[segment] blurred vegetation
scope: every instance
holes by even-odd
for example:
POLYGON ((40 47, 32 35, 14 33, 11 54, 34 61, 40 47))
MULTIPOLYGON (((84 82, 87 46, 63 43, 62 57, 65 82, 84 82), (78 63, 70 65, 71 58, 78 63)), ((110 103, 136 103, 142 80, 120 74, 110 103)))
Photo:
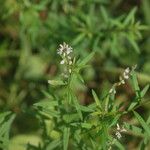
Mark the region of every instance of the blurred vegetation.
MULTIPOLYGON (((20 140, 24 141, 23 135, 28 139, 30 134, 31 134, 30 138, 34 141, 34 137, 33 133, 40 133, 39 126, 40 126, 35 118, 35 113, 31 105, 36 102, 44 100, 43 91, 52 91, 52 89, 48 87, 47 80, 59 74, 59 58, 56 53, 59 44, 64 41, 74 48, 74 53, 79 55, 81 59, 88 55, 91 51, 95 51, 96 55, 92 62, 92 67, 89 69, 82 72, 88 88, 83 87, 83 86, 75 88, 78 95, 81 99, 84 105, 91 103, 91 94, 88 93, 93 87, 99 94, 102 98, 106 93, 106 91, 117 78, 122 71, 123 68, 137 64, 137 71, 139 82, 141 87, 150 82, 150 14, 150 0, 125 0, 86 0, 82 1, 70 0, 23 0, 19 1, 15 0, 1 0, 0 3, 0 106, 1 112, 8 110, 10 110, 16 113, 16 117, 13 123, 11 131, 11 137, 14 138, 21 134, 20 140)), ((133 94, 132 88, 128 84, 124 87, 119 89, 118 98, 124 100, 132 98, 133 94), (125 95, 123 91, 127 93, 125 95)), ((147 104, 140 107, 138 111, 146 117, 149 113, 150 104, 147 104)), ((137 139, 134 144, 128 141, 128 149, 132 149, 136 145, 137 139)), ((150 94, 147 94, 146 99, 149 99, 150 94)))

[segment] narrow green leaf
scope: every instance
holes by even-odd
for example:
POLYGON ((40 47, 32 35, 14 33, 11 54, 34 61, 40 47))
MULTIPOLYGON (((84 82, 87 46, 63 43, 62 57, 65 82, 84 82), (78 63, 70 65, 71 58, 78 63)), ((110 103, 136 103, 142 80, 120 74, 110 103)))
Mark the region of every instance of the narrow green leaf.
POLYGON ((67 123, 76 122, 74 121, 79 121, 80 119, 78 114, 76 113, 72 114, 64 114, 63 116, 63 120, 67 123))
POLYGON ((144 97, 149 88, 149 85, 146 85, 140 93, 142 98, 143 97, 144 97))
POLYGON ((149 126, 150 123, 150 114, 146 122, 149 126))
POLYGON ((133 19, 134 21, 134 16, 137 9, 136 7, 131 10, 126 18, 123 23, 124 25, 128 25, 133 19))
POLYGON ((73 40, 72 44, 73 42, 73 45, 75 45, 82 41, 84 39, 85 35, 85 33, 81 33, 73 40))
POLYGON ((93 52, 91 53, 79 63, 79 66, 83 66, 87 64, 92 58, 94 56, 95 52, 93 52))
POLYGON ((8 148, 9 140, 9 133, 11 125, 15 117, 15 114, 11 114, 10 112, 4 112, 6 113, 2 113, 0 116, 0 122, 1 120, 0 125, 0 140, 1 146, 0 144, 0 149, 3 148, 1 149, 6 149, 8 148))
POLYGON ((45 97, 49 99, 53 99, 53 96, 51 95, 46 91, 42 90, 41 92, 43 93, 45 97))
POLYGON ((150 137, 150 128, 144 120, 137 112, 133 111, 134 114, 136 118, 137 118, 141 125, 145 130, 149 137, 150 137))
POLYGON ((133 47, 136 52, 139 53, 140 53, 140 51, 139 47, 134 38, 130 36, 127 34, 126 36, 128 40, 133 47))
POLYGON ((10 110, 9 112, 5 112, 0 114, 0 123, 2 123, 4 121, 5 117, 11 114, 10 110))
POLYGON ((106 123, 102 123, 102 138, 101 136, 102 140, 102 146, 103 150, 107 150, 107 146, 108 136, 108 129, 105 124, 106 123))
POLYGON ((114 144, 120 149, 118 150, 125 150, 124 146, 117 140, 116 139, 114 144))
POLYGON ((109 18, 106 10, 103 6, 103 4, 100 8, 102 16, 105 22, 108 22, 109 18))
POLYGON ((114 126, 117 122, 119 119, 121 115, 119 114, 117 115, 116 115, 109 126, 110 127, 114 126))
POLYGON ((132 110, 138 103, 139 102, 134 102, 136 101, 132 102, 128 108, 128 111, 132 110))
POLYGON ((65 83, 61 80, 48 80, 48 82, 50 85, 55 86, 65 85, 65 83))
POLYGON ((38 107, 47 108, 51 108, 57 106, 58 106, 58 102, 53 100, 46 100, 33 104, 33 106, 38 107))
POLYGON ((132 77, 133 85, 134 89, 136 92, 141 90, 140 89, 138 83, 137 77, 135 73, 136 72, 133 72, 132 77))
POLYGON ((92 128, 92 124, 88 123, 81 123, 82 128, 84 128, 88 129, 92 128))
POLYGON ((68 148, 69 138, 70 132, 70 128, 65 127, 64 129, 63 136, 63 150, 67 150, 68 148))
POLYGON ((75 94, 74 96, 74 93, 70 91, 71 97, 73 101, 75 107, 78 113, 78 114, 82 121, 83 118, 82 113, 80 107, 80 105, 76 96, 75 94))
POLYGON ((125 128, 129 131, 133 132, 133 134, 137 135, 144 136, 144 134, 143 129, 140 128, 133 125, 131 125, 125 122, 124 125, 125 128))
MULTIPOLYGON (((104 107, 105 111, 108 111, 109 103, 110 98, 109 95, 105 98, 104 103, 104 105, 105 109, 104 107)), ((114 106, 115 106, 115 105, 114 104, 114 106)))
POLYGON ((94 90, 92 90, 92 94, 96 103, 96 104, 102 111, 102 106, 98 97, 94 90))
POLYGON ((91 108, 87 106, 80 105, 80 109, 84 112, 92 112, 95 111, 91 108))
POLYGON ((78 73, 76 74, 78 79, 83 83, 84 83, 84 78, 83 80, 82 76, 78 73))
POLYGON ((91 144, 93 149, 95 150, 96 149, 96 145, 97 145, 95 141, 91 138, 90 137, 91 144))
POLYGON ((60 145, 61 145, 61 141, 59 140, 55 140, 53 141, 47 145, 46 150, 53 150, 60 145))

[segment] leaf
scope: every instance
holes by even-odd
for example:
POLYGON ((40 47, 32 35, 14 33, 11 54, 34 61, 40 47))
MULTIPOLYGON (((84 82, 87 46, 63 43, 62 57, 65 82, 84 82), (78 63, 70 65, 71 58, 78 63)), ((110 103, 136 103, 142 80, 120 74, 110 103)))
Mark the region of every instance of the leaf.
POLYGON ((150 123, 150 114, 146 122, 149 126, 150 123))
POLYGON ((138 45, 133 37, 127 34, 126 36, 128 40, 133 47, 136 52, 139 53, 140 53, 140 50, 138 45))
POLYGON ((133 111, 134 114, 136 118, 137 118, 141 125, 145 130, 145 131, 148 135, 150 138, 150 128, 144 120, 137 112, 133 111))
POLYGON ((1 113, 0 116, 0 124, 2 124, 6 116, 10 115, 11 112, 3 112, 5 113, 1 113))
POLYGON ((38 135, 30 134, 18 134, 14 136, 13 136, 10 141, 9 143, 9 147, 8 150, 29 150, 26 148, 30 146, 28 145, 32 145, 34 147, 38 147, 38 146, 43 144, 42 138, 38 135))
POLYGON ((84 83, 84 79, 82 77, 79 73, 76 73, 78 79, 83 83, 84 83))
MULTIPOLYGON (((109 95, 105 97, 107 98, 104 99, 104 106, 102 107, 106 107, 104 108, 106 112, 107 110, 108 112, 109 103, 110 99, 109 95)), ((114 95, 113 94, 113 96, 114 96, 114 95)), ((115 106, 115 105, 114 104, 114 106, 115 106)))
POLYGON ((137 9, 136 7, 132 9, 126 18, 123 23, 124 25, 128 25, 133 19, 134 21, 134 16, 137 9))
POLYGON ((134 102, 136 101, 132 102, 128 108, 128 111, 132 110, 138 103, 139 102, 134 102))
POLYGON ((60 117, 60 113, 57 111, 49 109, 43 109, 41 112, 39 109, 39 114, 40 114, 48 118, 55 117, 57 118, 60 117))
POLYGON ((109 18, 106 10, 103 6, 103 4, 100 8, 102 16, 105 22, 108 22, 109 18))
POLYGON ((61 141, 59 140, 55 140, 53 141, 47 145, 46 150, 53 150, 60 145, 61 145, 61 141))
POLYGON ((79 116, 81 119, 82 121, 83 118, 82 113, 80 107, 80 105, 77 98, 74 94, 74 93, 70 91, 71 96, 75 107, 77 111, 79 116))
POLYGON ((93 112, 94 110, 88 106, 86 106, 80 105, 80 109, 84 112, 93 112))
POLYGON ((114 144, 120 149, 118 150, 125 150, 124 146, 116 139, 114 144))
POLYGON ((92 94, 96 103, 96 104, 102 111, 102 106, 98 97, 94 90, 92 90, 92 94))
POLYGON ((90 140, 92 145, 92 149, 96 150, 94 149, 96 149, 96 143, 91 137, 90 140))
POLYGON ((58 102, 53 100, 46 100, 39 102, 34 104, 34 106, 33 104, 34 108, 38 110, 40 114, 48 118, 55 117, 59 117, 59 113, 56 109, 57 105, 58 107, 58 102))
POLYGON ((81 123, 82 128, 84 128, 88 129, 92 128, 93 125, 89 123, 81 123))
POLYGON ((63 150, 67 150, 68 148, 69 138, 70 132, 70 128, 66 127, 64 128, 63 137, 63 150))
POLYGON ((93 52, 91 53, 78 64, 79 67, 86 65, 92 58, 94 56, 95 52, 93 52))
POLYGON ((124 125, 124 126, 127 130, 132 132, 136 135, 144 136, 144 134, 143 129, 140 128, 133 125, 131 125, 125 122, 124 125))
POLYGON ((102 126, 102 148, 103 150, 107 150, 106 145, 107 145, 108 137, 108 129, 103 121, 102 126))
POLYGON ((7 112, 0 114, 0 150, 1 148, 3 149, 7 149, 9 142, 9 133, 11 125, 15 117, 15 115, 13 114, 10 113, 12 112, 7 112))
POLYGON ((117 115, 116 115, 109 126, 110 127, 114 126, 117 122, 119 119, 121 115, 119 114, 117 115))
POLYGON ((51 95, 46 91, 42 90, 41 92, 45 95, 44 96, 48 98, 49 99, 53 99, 53 96, 51 95))
POLYGON ((61 80, 48 80, 48 83, 53 86, 58 86, 65 85, 65 83, 61 80))
POLYGON ((144 97, 149 88, 149 85, 146 85, 140 93, 142 98, 143 97, 144 97))
POLYGON ((80 119, 78 114, 76 113, 72 114, 65 114, 63 115, 63 119, 66 123, 70 123, 75 121, 79 121, 80 119))
POLYGON ((73 42, 73 45, 75 45, 82 41, 84 39, 85 35, 85 33, 81 33, 73 40, 72 44, 73 42))
POLYGON ((51 108, 57 106, 58 106, 58 102, 53 100, 46 100, 33 104, 33 106, 45 108, 51 108))
MULTIPOLYGON (((137 77, 135 73, 136 72, 133 72, 132 77, 133 85, 134 89, 136 92, 140 91, 139 85, 138 84, 137 77)), ((139 96, 138 94, 137 96, 139 96)))

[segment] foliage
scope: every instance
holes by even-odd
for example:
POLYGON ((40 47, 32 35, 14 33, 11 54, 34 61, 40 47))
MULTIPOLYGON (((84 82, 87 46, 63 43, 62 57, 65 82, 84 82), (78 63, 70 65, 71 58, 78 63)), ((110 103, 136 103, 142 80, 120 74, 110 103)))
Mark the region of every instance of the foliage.
MULTIPOLYGON (((133 101, 130 102, 130 104, 121 110, 122 104, 116 104, 116 100, 115 93, 108 92, 108 93, 104 98, 100 99, 97 95, 94 90, 92 90, 93 98, 96 101, 86 106, 80 104, 78 98, 73 90, 75 78, 79 80, 81 79, 80 71, 84 68, 93 55, 93 52, 89 55, 81 61, 78 60, 73 63, 72 67, 72 71, 70 75, 64 80, 51 80, 49 82, 51 86, 55 86, 56 90, 55 92, 50 94, 46 93, 47 100, 34 104, 40 117, 40 121, 44 123, 40 126, 44 129, 44 141, 48 141, 43 144, 43 149, 61 149, 65 150, 70 149, 104 149, 110 149, 115 146, 121 149, 125 149, 125 145, 123 146, 119 141, 122 136, 121 132, 125 131, 126 132, 132 131, 135 136, 138 129, 140 131, 140 135, 144 135, 140 145, 145 144, 144 146, 148 148, 149 137, 150 129, 149 124, 134 110, 141 105, 142 99, 149 87, 149 85, 142 90, 140 90, 134 70, 131 71, 133 85, 136 95, 133 101), (130 114, 128 113, 133 112, 135 116, 141 124, 141 127, 137 127, 129 124, 122 122, 122 116, 130 114), (125 124, 128 130, 121 128, 118 123, 125 124), (115 127, 117 124, 117 130, 115 127), (59 87, 61 87, 59 92, 59 87)), ((125 71, 129 73, 128 69, 125 71)), ((81 83, 84 80, 82 78, 81 83)), ((122 84, 118 84, 119 87, 122 84)), ((117 83, 121 83, 122 81, 117 83)))

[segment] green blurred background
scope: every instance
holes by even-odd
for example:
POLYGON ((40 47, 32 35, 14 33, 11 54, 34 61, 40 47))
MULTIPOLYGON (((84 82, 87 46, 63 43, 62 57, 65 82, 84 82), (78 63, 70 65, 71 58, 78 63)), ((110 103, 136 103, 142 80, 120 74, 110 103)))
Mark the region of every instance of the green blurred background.
MULTIPOLYGON (((105 95, 108 90, 114 82, 118 80, 118 77, 122 70, 129 66, 137 65, 138 78, 141 87, 150 82, 150 14, 150 0, 74 0, 4 0, 6 1, 0 0, 0 111, 10 110, 16 113, 17 115, 12 127, 11 136, 13 137, 19 134, 29 134, 37 131, 39 126, 33 112, 32 104, 41 100, 44 99, 43 91, 52 91, 52 89, 48 87, 47 80, 54 78, 60 73, 60 59, 56 52, 58 47, 62 42, 66 42, 74 48, 74 54, 82 59, 92 51, 96 51, 96 54, 91 63, 91 67, 82 72, 88 88, 82 86, 78 88, 77 94, 80 96, 82 104, 87 104, 91 102, 91 96, 90 92, 93 87, 99 94, 101 96, 105 95)), ((124 100, 131 99, 134 95, 129 83, 127 85, 119 89, 118 98, 124 100)), ((150 105, 144 105, 138 110, 146 116, 149 112, 150 105)), ((146 99, 149 99, 149 94, 147 94, 146 99)))

